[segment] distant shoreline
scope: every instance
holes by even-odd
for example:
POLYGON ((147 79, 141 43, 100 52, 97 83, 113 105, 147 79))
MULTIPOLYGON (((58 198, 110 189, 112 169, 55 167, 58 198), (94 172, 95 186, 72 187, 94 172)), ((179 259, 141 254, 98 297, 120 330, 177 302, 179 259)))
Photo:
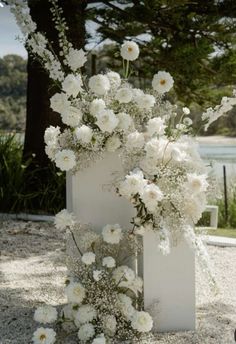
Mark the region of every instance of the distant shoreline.
POLYGON ((236 147, 236 137, 230 137, 215 135, 211 136, 199 136, 196 138, 197 140, 200 144, 215 145, 235 145, 236 147))

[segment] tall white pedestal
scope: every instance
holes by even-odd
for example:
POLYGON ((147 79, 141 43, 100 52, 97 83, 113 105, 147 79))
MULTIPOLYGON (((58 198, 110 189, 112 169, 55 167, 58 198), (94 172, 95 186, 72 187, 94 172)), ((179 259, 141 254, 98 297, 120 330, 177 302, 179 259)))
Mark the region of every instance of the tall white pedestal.
POLYGON ((166 331, 191 330, 195 330, 195 257, 194 252, 187 244, 184 240, 176 247, 174 247, 169 255, 165 256, 157 250, 158 240, 154 232, 149 232, 144 235, 143 242, 144 246, 143 255, 144 300, 145 308, 150 308, 157 300, 157 316, 154 322, 154 330, 163 332, 166 331))
POLYGON ((107 224, 119 224, 124 229, 131 228, 130 222, 135 213, 133 208, 129 201, 117 195, 111 184, 114 180, 123 170, 120 158, 117 153, 105 153, 104 158, 92 164, 90 167, 78 172, 75 174, 67 173, 67 207, 68 211, 73 211, 79 222, 92 224, 94 230, 99 231, 107 224))

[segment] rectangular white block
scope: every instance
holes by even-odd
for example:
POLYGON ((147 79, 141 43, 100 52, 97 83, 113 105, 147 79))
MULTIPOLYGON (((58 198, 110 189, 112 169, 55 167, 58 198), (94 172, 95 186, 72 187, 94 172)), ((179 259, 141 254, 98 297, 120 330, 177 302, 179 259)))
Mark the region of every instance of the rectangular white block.
POLYGON ((158 240, 154 232, 149 232, 144 235, 143 242, 143 267, 144 289, 144 304, 146 309, 158 301, 156 320, 154 320, 154 330, 162 332, 167 331, 195 330, 195 257, 194 252, 184 240, 176 247, 172 248, 171 253, 165 257, 157 248, 158 240))

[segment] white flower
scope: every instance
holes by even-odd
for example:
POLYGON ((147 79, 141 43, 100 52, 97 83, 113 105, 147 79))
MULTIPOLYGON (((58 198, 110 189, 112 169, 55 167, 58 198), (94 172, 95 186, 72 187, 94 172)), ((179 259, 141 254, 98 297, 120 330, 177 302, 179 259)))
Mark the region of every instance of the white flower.
POLYGON ((64 93, 57 93, 51 97, 50 100, 50 107, 51 107, 53 111, 60 113, 66 112, 70 107, 71 105, 69 100, 68 99, 66 94, 64 93))
POLYGON ((66 77, 62 83, 62 89, 68 96, 72 96, 75 98, 78 94, 78 93, 82 91, 82 80, 80 75, 76 75, 70 74, 66 76, 66 77))
POLYGON ((130 115, 124 112, 122 112, 117 114, 117 118, 119 119, 119 123, 117 127, 117 129, 119 129, 125 131, 125 132, 128 131, 131 126, 132 126, 133 122, 133 121, 130 115))
POLYGON ((110 137, 109 137, 106 142, 106 145, 105 145, 108 152, 115 152, 121 145, 122 144, 119 138, 119 136, 114 135, 110 137))
POLYGON ((78 50, 70 47, 69 52, 66 57, 65 63, 70 67, 72 71, 76 71, 84 65, 87 60, 86 54, 83 50, 83 49, 78 50))
POLYGON ((143 191, 144 186, 148 183, 147 182, 144 178, 142 171, 137 169, 138 170, 135 170, 125 177, 125 181, 122 182, 119 187, 119 192, 121 195, 126 197, 129 198, 134 195, 138 193, 141 194, 143 191))
POLYGON ((149 313, 142 311, 136 311, 134 315, 132 320, 131 325, 133 328, 139 332, 150 332, 153 326, 153 320, 149 313))
POLYGON ((184 114, 187 115, 191 114, 190 113, 190 109, 187 107, 183 107, 183 109, 182 109, 184 114))
POLYGON ((68 107, 68 108, 61 112, 61 118, 63 123, 69 126, 74 127, 75 127, 79 125, 82 119, 83 114, 82 114, 81 110, 76 108, 77 107, 72 106, 68 107))
POLYGON ((100 96, 105 95, 110 89, 110 82, 107 76, 100 74, 92 76, 89 80, 89 84, 88 84, 91 91, 100 96))
POLYGON ((104 316, 102 320, 103 320, 103 329, 104 333, 112 337, 113 336, 115 335, 116 331, 117 322, 115 316, 113 315, 107 315, 105 316, 104 316))
POLYGON ((60 133, 60 129, 57 125, 57 127, 51 126, 49 127, 45 130, 44 137, 44 141, 47 145, 50 144, 56 144, 58 139, 58 137, 60 133))
POLYGON ((109 225, 109 224, 105 226, 102 231, 103 240, 108 243, 113 244, 118 244, 122 238, 122 235, 123 237, 121 226, 120 228, 119 224, 109 225))
POLYGON ((50 328, 41 328, 43 327, 39 328, 34 332, 33 337, 32 339, 34 344, 51 344, 55 343, 56 339, 56 334, 54 330, 50 328))
POLYGON ((132 151, 134 149, 138 150, 143 148, 145 142, 143 133, 138 133, 140 132, 136 131, 132 133, 131 133, 127 136, 126 149, 132 151))
POLYGON ((55 156, 55 160, 56 166, 62 170, 63 171, 67 171, 75 167, 76 163, 76 159, 75 155, 73 151, 68 149, 64 149, 64 150, 57 152, 55 156))
POLYGON ((91 128, 85 125, 83 125, 80 127, 75 129, 75 134, 76 138, 82 142, 82 143, 87 144, 91 142, 93 136, 93 132, 91 128))
POLYGON ((83 300, 85 297, 85 288, 79 283, 75 282, 71 282, 65 289, 65 293, 68 299, 68 301, 73 303, 80 304, 83 300))
POLYGON ((119 293, 118 296, 118 307, 121 312, 127 319, 127 320, 131 320, 133 315, 134 315, 135 309, 132 305, 132 301, 130 297, 122 293, 119 293))
POLYGON ((154 75, 152 82, 152 85, 153 89, 157 91, 158 93, 163 94, 167 92, 173 87, 174 81, 171 75, 167 72, 163 71, 159 71, 158 73, 154 75))
POLYGON ((53 161, 55 161, 55 156, 58 151, 59 148, 57 144, 50 144, 45 146, 45 151, 46 153, 50 160, 51 159, 53 161))
POLYGON ((144 95, 144 93, 141 89, 135 88, 132 89, 133 95, 133 97, 134 101, 135 101, 144 95))
POLYGON ((93 325, 89 323, 82 325, 79 330, 78 332, 78 336, 79 340, 83 341, 87 341, 93 337, 94 337, 95 333, 95 330, 93 325))
POLYGON ((74 226, 75 222, 75 218, 73 214, 74 213, 70 213, 65 209, 64 209, 60 211, 60 212, 56 214, 54 222, 56 228, 60 230, 63 230, 67 228, 67 227, 71 227, 74 226))
POLYGON ((129 61, 133 61, 137 59, 139 55, 139 49, 138 45, 134 42, 130 41, 126 41, 121 47, 121 54, 122 58, 129 61))
POLYGON ((53 307, 48 305, 44 305, 37 308, 34 314, 34 320, 37 322, 45 324, 48 323, 52 323, 56 321, 57 319, 57 312, 56 308, 53 307))
POLYGON ((112 87, 119 87, 121 83, 121 79, 119 74, 116 72, 111 71, 106 74, 110 82, 112 87))
POLYGON ((95 117, 97 117, 98 114, 106 108, 106 105, 103 99, 95 99, 91 102, 90 107, 90 113, 95 117))
POLYGON ((155 118, 150 119, 147 124, 147 131, 150 136, 155 135, 153 134, 160 135, 164 135, 166 126, 164 123, 164 120, 159 117, 155 117, 155 118))
POLYGON ((102 110, 97 116, 97 121, 96 123, 103 133, 104 132, 112 133, 113 131, 117 126, 119 122, 118 118, 116 116, 112 110, 102 110))
POLYGON ((123 87, 118 90, 116 94, 115 99, 119 101, 119 103, 127 103, 131 102, 133 95, 132 91, 131 89, 127 87, 123 87))
POLYGON ((140 97, 136 97, 135 102, 136 100, 137 105, 140 109, 144 109, 148 110, 152 108, 155 104, 156 100, 155 100, 154 96, 147 94, 142 94, 140 97))
POLYGON ((204 175, 198 175, 195 173, 191 173, 187 174, 187 179, 186 188, 190 194, 194 193, 195 194, 206 191, 209 185, 206 179, 207 179, 207 175, 203 174, 204 175))
POLYGON ((163 198, 164 197, 162 192, 159 188, 159 187, 154 184, 149 184, 145 186, 143 192, 141 196, 142 200, 144 203, 149 212, 155 212, 156 208, 157 208, 158 204, 163 198))
POLYGON ((116 283, 126 280, 127 281, 133 281, 135 279, 135 275, 134 271, 127 266, 120 266, 114 270, 113 273, 113 277, 116 283))
POLYGON ((124 288, 126 288, 131 290, 136 294, 134 295, 138 296, 138 292, 141 293, 142 291, 143 286, 143 282, 141 278, 139 277, 137 277, 126 281, 124 280, 119 283, 119 287, 124 288))
POLYGON ((102 263, 102 265, 108 267, 108 268, 112 268, 116 266, 116 262, 114 258, 110 256, 106 257, 104 257, 102 263))
POLYGON ((102 271, 100 270, 94 270, 93 273, 93 277, 96 282, 98 282, 102 277, 102 271))
POLYGON ((70 321, 74 320, 74 316, 76 313, 76 312, 73 308, 73 304, 69 304, 65 305, 62 309, 62 311, 63 317, 67 320, 72 320, 70 321))
POLYGON ((102 334, 100 335, 95 338, 94 339, 92 342, 92 344, 106 344, 106 340, 104 336, 104 334, 102 334))
POLYGON ((75 315, 75 320, 80 324, 82 324, 90 322, 94 319, 95 319, 97 315, 96 311, 94 307, 88 304, 86 305, 84 305, 80 306, 78 310, 75 315))
POLYGON ((185 217, 187 217, 188 220, 191 225, 194 223, 195 224, 198 222, 202 215, 202 212, 205 210, 206 206, 206 199, 205 195, 202 197, 192 197, 190 193, 187 195, 185 195, 185 198, 183 204, 183 208, 181 209, 185 217))
POLYGON ((188 117, 187 117, 183 119, 183 124, 186 126, 191 126, 193 123, 192 119, 188 117))
POLYGON ((96 255, 92 252, 87 252, 83 254, 82 258, 82 262, 87 265, 90 265, 95 262, 96 255))

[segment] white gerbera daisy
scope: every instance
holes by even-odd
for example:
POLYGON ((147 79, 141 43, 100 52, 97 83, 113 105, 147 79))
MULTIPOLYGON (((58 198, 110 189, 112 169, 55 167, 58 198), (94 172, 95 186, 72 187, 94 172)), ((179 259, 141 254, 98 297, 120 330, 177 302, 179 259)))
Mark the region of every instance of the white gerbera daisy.
POLYGON ((126 41, 121 47, 121 54, 122 58, 129 61, 133 61, 137 59, 139 55, 139 49, 138 45, 134 42, 130 41, 126 41))
POLYGON ((43 327, 39 328, 34 332, 33 337, 32 339, 34 344, 54 344, 56 340, 56 334, 54 330, 50 328, 41 328, 43 327))

